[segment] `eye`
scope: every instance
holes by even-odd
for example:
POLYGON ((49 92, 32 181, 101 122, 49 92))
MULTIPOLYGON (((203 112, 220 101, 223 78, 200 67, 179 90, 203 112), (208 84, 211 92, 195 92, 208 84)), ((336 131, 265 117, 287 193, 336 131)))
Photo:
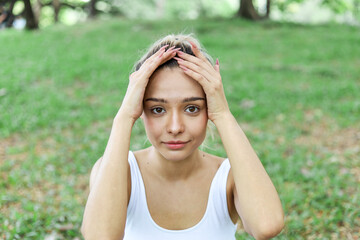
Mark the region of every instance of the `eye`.
POLYGON ((152 113, 157 114, 161 114, 165 112, 165 109, 161 107, 154 107, 156 108, 152 108, 151 111, 152 113))
POLYGON ((189 106, 184 110, 188 113, 196 113, 200 111, 200 108, 196 106, 189 106))

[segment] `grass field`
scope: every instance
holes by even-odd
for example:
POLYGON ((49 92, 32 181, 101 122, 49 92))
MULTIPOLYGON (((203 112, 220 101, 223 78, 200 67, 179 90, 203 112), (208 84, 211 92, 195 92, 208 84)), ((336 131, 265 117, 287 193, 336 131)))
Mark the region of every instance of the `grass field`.
MULTIPOLYGON (((206 47, 211 55, 219 58, 225 89, 231 110, 249 138, 278 190, 286 215, 286 227, 276 239, 360 239, 360 76, 360 32, 358 28, 339 25, 310 26, 271 22, 254 23, 238 20, 215 20, 152 22, 125 21, 115 19, 106 21, 96 21, 69 27, 57 26, 34 32, 0 31, 0 38, 0 206, 0 239, 82 239, 79 229, 88 192, 88 179, 91 167, 103 153, 114 117, 124 95, 132 65, 146 47, 159 37, 172 32, 194 32, 206 47)), ((147 146, 142 125, 138 122, 133 131, 132 150, 147 146)), ((225 156, 221 143, 217 137, 207 143, 209 152, 225 156)), ((238 239, 252 239, 239 228, 238 239)))

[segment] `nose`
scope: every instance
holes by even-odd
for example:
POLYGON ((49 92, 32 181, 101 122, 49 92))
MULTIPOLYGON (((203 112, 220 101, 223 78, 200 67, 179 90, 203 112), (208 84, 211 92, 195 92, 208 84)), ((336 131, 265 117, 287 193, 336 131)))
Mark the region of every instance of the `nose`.
POLYGON ((185 127, 183 121, 183 120, 180 114, 176 112, 171 112, 173 113, 169 114, 169 118, 167 124, 167 132, 173 135, 176 135, 181 133, 184 132, 185 127))

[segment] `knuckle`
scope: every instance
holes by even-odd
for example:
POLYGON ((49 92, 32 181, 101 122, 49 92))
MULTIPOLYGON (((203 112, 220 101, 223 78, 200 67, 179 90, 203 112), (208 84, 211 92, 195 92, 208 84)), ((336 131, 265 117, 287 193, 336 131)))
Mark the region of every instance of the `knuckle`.
POLYGON ((199 77, 199 81, 204 82, 206 81, 206 78, 204 76, 200 75, 199 77))
POLYGON ((194 61, 197 65, 201 65, 202 62, 200 58, 196 57, 194 60, 194 61))
POLYGON ((202 67, 201 67, 197 65, 196 64, 195 69, 198 73, 199 72, 202 70, 202 67))

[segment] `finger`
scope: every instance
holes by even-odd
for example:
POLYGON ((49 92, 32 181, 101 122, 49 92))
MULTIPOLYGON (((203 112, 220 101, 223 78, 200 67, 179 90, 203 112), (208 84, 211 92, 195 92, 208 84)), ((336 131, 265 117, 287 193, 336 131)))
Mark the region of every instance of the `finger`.
POLYGON ((195 56, 201 59, 206 63, 207 63, 208 66, 212 66, 212 65, 209 61, 202 53, 196 44, 191 41, 188 42, 192 45, 191 46, 192 50, 195 56))
MULTIPOLYGON (((147 71, 152 71, 156 69, 157 68, 153 69, 153 65, 155 65, 159 64, 159 58, 163 58, 162 57, 166 51, 166 47, 168 47, 168 45, 164 45, 164 46, 160 48, 157 52, 144 61, 144 62, 140 69, 138 70, 147 71)), ((169 50, 172 51, 172 49, 169 50)))
POLYGON ((178 61, 179 66, 184 66, 189 69, 202 75, 209 80, 212 79, 214 74, 217 74, 214 72, 214 68, 211 66, 210 70, 208 66, 200 66, 189 61, 186 61, 180 58, 174 57, 174 59, 178 61))
POLYGON ((214 69, 219 73, 220 73, 220 70, 219 61, 217 57, 216 61, 216 65, 215 63, 214 69))
POLYGON ((178 66, 184 71, 184 73, 196 81, 201 85, 205 92, 205 94, 208 88, 209 83, 206 78, 202 76, 203 75, 197 73, 186 67, 181 65, 178 66))
MULTIPOLYGON (((166 52, 169 52, 175 48, 175 46, 169 48, 165 51, 161 51, 163 52, 159 55, 159 58, 163 56, 162 55, 166 52)), ((168 46, 167 44, 166 46, 168 46)), ((164 47, 164 49, 165 49, 165 48, 164 47)))
POLYGON ((168 47, 168 45, 164 45, 164 46, 160 48, 157 52, 150 57, 150 58, 155 57, 161 55, 166 51, 166 47, 168 47))
POLYGON ((167 50, 165 49, 169 46, 168 44, 163 46, 157 51, 157 52, 148 58, 145 62, 151 62, 159 57, 161 57, 167 50))
POLYGON ((172 56, 175 51, 175 53, 181 48, 175 48, 175 46, 172 47, 167 50, 161 55, 160 54, 159 58, 163 58, 161 57, 168 58, 171 54, 172 56))
POLYGON ((166 48, 169 45, 165 45, 162 47, 155 53, 153 55, 146 59, 140 69, 142 68, 146 68, 144 67, 142 67, 153 62, 153 60, 160 56, 164 53, 166 48))
POLYGON ((176 56, 178 50, 180 50, 180 48, 173 48, 167 51, 160 57, 158 57, 162 59, 160 59, 160 63, 157 65, 159 66, 164 63, 168 61, 174 57, 176 56))
POLYGON ((209 84, 209 81, 204 77, 200 74, 199 74, 184 66, 179 66, 184 72, 187 75, 193 79, 200 84, 200 85, 204 90, 205 93, 206 95, 210 88, 209 84))
POLYGON ((179 51, 177 53, 179 57, 190 62, 192 62, 197 65, 202 67, 203 68, 207 69, 208 72, 211 72, 213 68, 213 67, 208 60, 205 61, 199 58, 189 54, 179 51))
POLYGON ((149 77, 150 77, 157 68, 162 64, 166 62, 172 58, 176 55, 176 52, 181 48, 175 48, 175 46, 174 46, 164 51, 165 47, 162 48, 159 55, 155 58, 150 60, 146 65, 144 71, 147 73, 144 73, 144 76, 148 78, 149 77))

